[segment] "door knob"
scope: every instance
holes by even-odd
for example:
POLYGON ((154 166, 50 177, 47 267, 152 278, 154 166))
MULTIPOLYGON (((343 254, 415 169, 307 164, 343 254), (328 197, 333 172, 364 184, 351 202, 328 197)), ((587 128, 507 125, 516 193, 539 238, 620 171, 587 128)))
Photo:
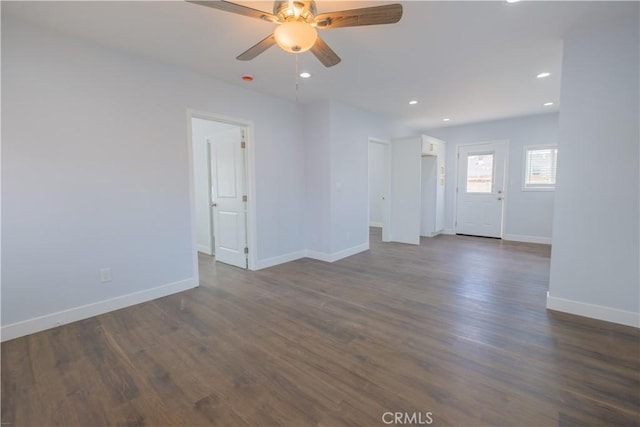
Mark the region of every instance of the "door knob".
POLYGON ((504 199, 502 197, 498 197, 498 200, 501 201, 504 199))
POLYGON ((217 203, 212 203, 211 207, 212 206, 213 207, 217 207, 217 203))

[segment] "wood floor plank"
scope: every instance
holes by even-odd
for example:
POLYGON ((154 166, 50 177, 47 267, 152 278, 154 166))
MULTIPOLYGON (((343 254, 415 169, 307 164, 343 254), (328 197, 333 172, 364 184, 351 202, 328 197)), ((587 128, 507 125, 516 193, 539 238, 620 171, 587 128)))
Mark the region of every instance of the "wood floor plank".
POLYGON ((424 238, 419 246, 380 242, 380 231, 371 229, 371 250, 330 264, 307 258, 253 273, 217 263, 210 257, 201 255, 199 288, 11 341, 2 344, 2 423, 18 426, 297 426, 384 426, 384 412, 432 413, 433 425, 551 426, 640 425, 640 330, 545 310, 549 273, 550 246, 459 236, 424 238))

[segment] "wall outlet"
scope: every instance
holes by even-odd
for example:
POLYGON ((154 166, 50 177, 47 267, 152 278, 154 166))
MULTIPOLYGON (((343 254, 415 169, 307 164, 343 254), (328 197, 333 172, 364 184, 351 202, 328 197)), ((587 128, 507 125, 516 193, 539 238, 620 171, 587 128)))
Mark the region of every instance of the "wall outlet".
POLYGON ((111 269, 109 268, 103 268, 101 269, 100 270, 100 278, 102 283, 111 282, 112 279, 111 274, 111 269))

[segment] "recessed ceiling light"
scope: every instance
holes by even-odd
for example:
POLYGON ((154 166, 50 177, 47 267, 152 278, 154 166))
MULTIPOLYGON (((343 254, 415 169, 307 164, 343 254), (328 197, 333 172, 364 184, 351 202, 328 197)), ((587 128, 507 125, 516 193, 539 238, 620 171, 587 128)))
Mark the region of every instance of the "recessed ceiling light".
POLYGON ((303 72, 298 75, 302 78, 310 78, 311 76, 311 74, 307 72, 303 72))
POLYGON ((540 73, 535 77, 540 78, 545 78, 550 76, 551 74, 548 72, 544 72, 540 73))
POLYGON ((446 122, 450 121, 452 119, 448 118, 443 118, 443 121, 446 122))
POLYGON ((506 0, 507 3, 515 3, 521 1, 519 0, 506 0))
POLYGON ((408 104, 413 105, 415 105, 419 102, 416 100, 412 100, 408 102, 410 103, 408 104))
POLYGON ((542 105, 544 106, 551 106, 555 103, 551 102, 547 102, 542 105))

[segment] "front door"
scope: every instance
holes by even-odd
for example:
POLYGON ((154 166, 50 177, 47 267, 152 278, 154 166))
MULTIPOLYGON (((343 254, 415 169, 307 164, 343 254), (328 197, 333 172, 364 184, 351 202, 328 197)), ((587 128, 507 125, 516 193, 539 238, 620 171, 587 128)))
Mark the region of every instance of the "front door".
POLYGON ((211 171, 212 213, 213 223, 215 256, 217 261, 243 268, 247 268, 246 207, 245 159, 243 135, 244 131, 240 128, 235 128, 217 135, 209 141, 209 152, 211 171))
POLYGON ((479 236, 502 238, 505 179, 507 156, 507 141, 459 146, 458 151, 457 206, 456 223, 456 233, 479 236))

